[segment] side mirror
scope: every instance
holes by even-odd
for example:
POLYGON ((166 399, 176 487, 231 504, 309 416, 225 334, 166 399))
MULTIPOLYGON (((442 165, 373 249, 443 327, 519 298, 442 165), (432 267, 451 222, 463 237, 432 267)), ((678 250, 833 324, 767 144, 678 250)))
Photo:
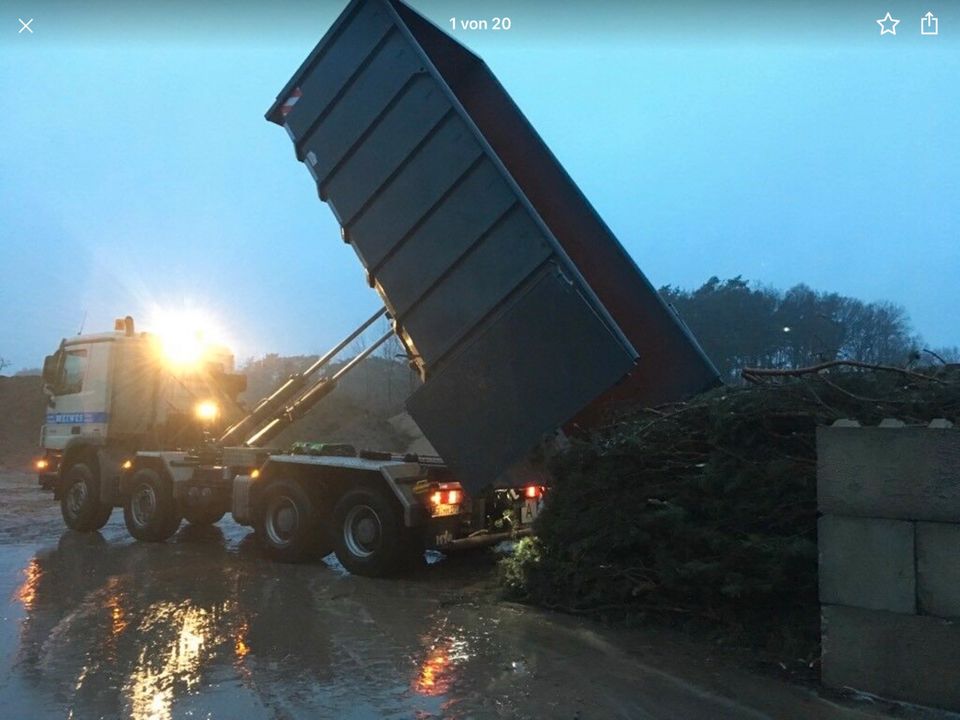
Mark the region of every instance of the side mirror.
POLYGON ((42 379, 45 386, 54 386, 56 382, 59 356, 59 352, 52 355, 45 356, 42 372, 42 379))
POLYGON ((56 392, 59 379, 61 372, 64 354, 63 356, 62 348, 55 353, 45 357, 42 371, 43 391, 47 396, 47 406, 53 409, 56 405, 56 392))

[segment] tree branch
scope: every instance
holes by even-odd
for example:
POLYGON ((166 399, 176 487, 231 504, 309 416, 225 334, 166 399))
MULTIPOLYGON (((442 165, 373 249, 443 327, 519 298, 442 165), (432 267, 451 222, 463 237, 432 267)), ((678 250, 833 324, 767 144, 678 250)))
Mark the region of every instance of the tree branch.
POLYGON ((799 377, 810 374, 815 374, 831 368, 843 366, 865 369, 898 373, 908 377, 946 384, 942 379, 893 366, 875 364, 852 360, 834 360, 824 363, 807 367, 787 369, 763 368, 741 368, 741 375, 743 379, 756 384, 764 378, 775 377, 799 377))

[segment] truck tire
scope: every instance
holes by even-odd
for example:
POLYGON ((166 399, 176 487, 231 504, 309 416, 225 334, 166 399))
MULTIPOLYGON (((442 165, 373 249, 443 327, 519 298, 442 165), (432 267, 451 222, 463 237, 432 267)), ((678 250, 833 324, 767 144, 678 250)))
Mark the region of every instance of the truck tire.
POLYGON ((293 481, 280 479, 272 482, 264 490, 260 503, 262 510, 257 530, 267 554, 276 561, 288 563, 300 562, 316 556, 322 535, 317 513, 309 496, 301 486, 293 481))
POLYGON ((172 536, 179 527, 181 518, 177 508, 170 483, 161 478, 158 472, 150 468, 143 468, 136 471, 129 484, 129 491, 124 504, 124 518, 129 534, 138 540, 150 542, 162 542, 172 536))
POLYGON ((399 509, 391 496, 384 490, 374 487, 362 487, 349 491, 338 501, 334 509, 333 538, 336 555, 341 564, 352 574, 374 577, 392 575, 409 568, 417 553, 418 544, 413 541, 402 522, 399 509))
POLYGON ((190 524, 194 526, 208 526, 217 523, 225 515, 225 510, 212 506, 209 507, 189 507, 184 509, 183 514, 185 520, 190 524))
POLYGON ((112 512, 113 506, 100 502, 100 482, 95 466, 83 461, 78 461, 69 466, 65 471, 62 490, 60 496, 61 513, 67 527, 75 531, 88 532, 98 530, 106 524, 112 512))

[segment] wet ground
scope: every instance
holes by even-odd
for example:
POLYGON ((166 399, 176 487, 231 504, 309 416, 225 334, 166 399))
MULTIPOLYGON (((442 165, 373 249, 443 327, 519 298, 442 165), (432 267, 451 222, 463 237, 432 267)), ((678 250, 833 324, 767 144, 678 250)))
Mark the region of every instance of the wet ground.
POLYGON ((811 691, 736 668, 700 646, 661 632, 617 633, 594 624, 506 603, 496 597, 493 564, 481 559, 436 562, 405 580, 375 580, 350 576, 332 559, 309 565, 280 566, 263 559, 247 530, 227 520, 200 531, 184 526, 170 543, 155 545, 134 542, 126 535, 119 510, 100 534, 64 532, 56 505, 36 488, 30 475, 0 475, 0 716, 15 718, 434 718, 818 718, 941 717, 945 715, 901 707, 824 699, 811 691))

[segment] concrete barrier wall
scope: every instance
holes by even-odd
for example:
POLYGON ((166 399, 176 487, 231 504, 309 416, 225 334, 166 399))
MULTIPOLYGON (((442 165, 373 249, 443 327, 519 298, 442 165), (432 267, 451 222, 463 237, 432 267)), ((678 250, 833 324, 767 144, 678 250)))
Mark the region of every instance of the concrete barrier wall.
POLYGON ((820 575, 820 596, 822 611, 822 681, 830 687, 848 687, 898 699, 960 711, 960 430, 945 421, 935 421, 928 427, 906 427, 895 421, 885 421, 878 427, 861 427, 847 420, 818 430, 818 480, 820 575))

